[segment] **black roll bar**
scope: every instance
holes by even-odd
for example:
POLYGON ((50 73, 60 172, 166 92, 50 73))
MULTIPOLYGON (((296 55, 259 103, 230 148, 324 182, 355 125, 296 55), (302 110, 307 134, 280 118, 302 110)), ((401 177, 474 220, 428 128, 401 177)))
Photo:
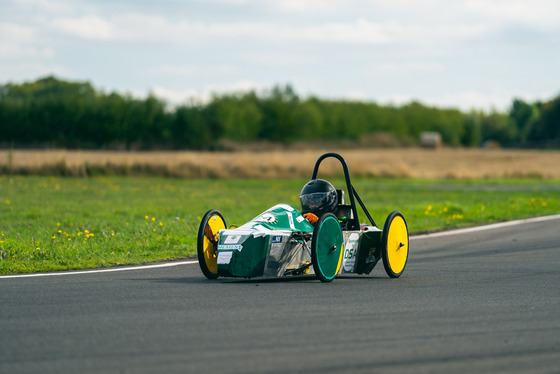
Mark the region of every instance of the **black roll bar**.
POLYGON ((351 207, 353 214, 354 219, 352 225, 351 225, 353 229, 360 229, 360 222, 358 217, 357 208, 355 202, 355 197, 358 202, 369 220, 373 226, 377 227, 372 217, 365 206, 363 202, 356 191, 351 183, 349 174, 348 167, 343 157, 338 154, 333 152, 329 152, 322 155, 318 158, 315 164, 311 179, 317 179, 318 170, 321 163, 324 159, 331 157, 338 159, 342 165, 345 177, 347 188, 350 198, 351 207))

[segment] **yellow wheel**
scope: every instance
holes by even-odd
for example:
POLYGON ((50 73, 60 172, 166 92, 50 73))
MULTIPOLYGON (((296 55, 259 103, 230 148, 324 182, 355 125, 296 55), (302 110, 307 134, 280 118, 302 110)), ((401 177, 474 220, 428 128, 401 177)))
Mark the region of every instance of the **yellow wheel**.
POLYGON ((199 227, 197 243, 197 252, 199 265, 204 275, 209 279, 216 279, 218 276, 217 261, 217 249, 219 237, 219 230, 227 228, 226 227, 225 219, 219 211, 215 210, 209 210, 202 219, 199 227))
POLYGON ((407 261, 409 249, 409 241, 407 225, 403 216, 400 212, 394 211, 388 217, 384 225, 382 237, 382 252, 383 262, 387 275, 392 278, 398 278, 404 271, 407 261))

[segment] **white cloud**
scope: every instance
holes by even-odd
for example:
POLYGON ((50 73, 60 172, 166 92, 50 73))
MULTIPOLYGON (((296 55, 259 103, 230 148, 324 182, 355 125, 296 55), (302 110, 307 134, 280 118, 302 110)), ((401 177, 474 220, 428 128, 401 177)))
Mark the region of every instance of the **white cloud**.
POLYGON ((382 104, 399 106, 408 103, 415 100, 415 99, 412 95, 402 94, 391 94, 393 95, 388 95, 381 97, 376 100, 377 101, 382 104))
POLYGON ((38 58, 52 57, 54 53, 53 49, 47 46, 41 46, 34 42, 36 33, 32 28, 12 23, 0 23, 0 60, 12 60, 23 57, 26 58, 40 57, 38 58))
POLYGON ((382 0, 334 0, 346 2, 345 9, 355 10, 359 10, 359 14, 365 18, 365 14, 380 15, 381 19, 392 20, 399 19, 411 23, 437 26, 437 24, 469 24, 482 22, 486 24, 502 25, 511 23, 522 24, 540 29, 544 27, 560 29, 560 3, 556 0, 452 0, 394 0, 390 1, 382 0))
MULTIPOLYGON (((208 85, 200 90, 189 89, 179 90, 170 89, 166 87, 158 86, 151 88, 150 92, 157 97, 166 101, 169 105, 174 106, 193 103, 208 103, 212 98, 215 95, 246 92, 257 90, 257 85, 251 81, 238 81, 228 84, 218 84, 208 85)), ((143 98, 147 96, 145 93, 138 91, 133 93, 134 96, 143 98)))
MULTIPOLYGON (((414 101, 418 101, 425 105, 434 106, 444 108, 456 108, 466 112, 473 110, 493 111, 492 110, 504 111, 508 110, 514 96, 511 92, 503 90, 497 89, 490 92, 472 91, 459 91, 433 96, 428 96, 421 98, 407 94, 395 94, 382 97, 378 99, 379 103, 400 106, 414 101)), ((532 97, 526 100, 533 101, 538 98, 532 97)))
MULTIPOLYGON (((503 111, 508 110, 514 96, 519 97, 503 90, 495 90, 490 93, 474 91, 463 91, 445 94, 439 96, 427 97, 420 99, 415 96, 407 94, 391 94, 374 99, 381 104, 400 106, 415 101, 419 101, 425 105, 449 108, 456 108, 464 111, 479 110, 490 111, 494 110, 503 111)), ((271 87, 260 86, 253 81, 239 81, 230 84, 216 85, 209 85, 200 90, 187 89, 183 90, 175 90, 159 86, 154 87, 149 91, 156 96, 164 100, 171 106, 193 103, 208 103, 214 95, 254 91, 262 93, 271 87)), ((370 101, 374 100, 362 91, 352 91, 341 95, 331 97, 336 99, 360 101, 370 101)), ((544 98, 531 96, 521 98, 529 102, 544 98)), ((145 98, 148 94, 137 91, 133 96, 145 98)))
POLYGON ((350 23, 330 23, 307 27, 300 32, 294 32, 293 35, 299 34, 306 40, 325 43, 366 44, 384 44, 396 41, 400 38, 401 29, 398 25, 374 23, 364 19, 360 19, 350 23))
POLYGON ((556 0, 534 0, 530 1, 522 0, 495 0, 491 1, 483 0, 472 0, 465 2, 464 8, 472 15, 477 15, 481 18, 489 18, 496 22, 503 24, 522 24, 539 30, 560 29, 560 3, 556 0))
POLYGON ((415 73, 438 72, 446 70, 444 66, 441 62, 432 62, 414 61, 412 62, 406 62, 384 63, 377 64, 367 67, 367 71, 376 73, 393 74, 398 74, 400 75, 408 73, 415 73))
MULTIPOLYGON (((200 93, 193 89, 179 90, 174 90, 160 86, 156 86, 151 89, 151 93, 152 93, 157 97, 164 100, 173 107, 179 105, 188 103, 193 100, 196 102, 203 101, 200 93)), ((144 97, 146 96, 139 92, 134 95, 144 97)), ((204 100, 205 103, 209 100, 204 100)))
POLYGON ((344 99, 346 99, 354 101, 366 101, 367 99, 365 93, 358 91, 351 91, 353 92, 348 92, 348 93, 344 95, 344 99))
MULTIPOLYGON (((552 1, 536 0, 536 5, 517 0, 499 1, 485 1, 469 0, 452 2, 439 0, 425 1, 395 0, 391 2, 382 1, 322 1, 316 0, 304 1, 291 0, 280 2, 269 2, 270 9, 279 9, 288 14, 292 12, 309 15, 309 21, 304 24, 292 22, 286 15, 270 19, 255 17, 259 21, 241 21, 237 19, 227 19, 223 21, 206 22, 187 17, 179 20, 170 13, 156 13, 128 12, 105 15, 100 11, 80 16, 76 7, 74 17, 56 17, 50 24, 61 31, 87 39, 143 43, 148 42, 155 43, 188 45, 234 41, 243 45, 250 41, 292 43, 308 42, 359 45, 401 44, 438 45, 485 37, 514 22, 522 22, 537 27, 545 25, 557 27, 560 16, 560 7, 552 1), (332 16, 341 13, 338 21, 332 16)), ((254 5, 241 1, 240 3, 250 7, 254 5)))
POLYGON ((334 1, 330 0, 289 0, 277 1, 273 0, 268 2, 274 10, 287 13, 306 14, 331 14, 343 10, 346 2, 337 0, 334 1))
POLYGON ((185 77, 193 76, 197 75, 200 71, 200 67, 195 65, 187 64, 183 65, 164 65, 154 68, 149 69, 145 72, 148 74, 159 75, 167 75, 185 77))
POLYGON ((475 109, 482 109, 488 111, 495 110, 502 111, 506 111, 511 104, 513 96, 511 92, 503 90, 493 90, 489 92, 467 91, 445 94, 439 97, 429 98, 424 99, 424 102, 431 105, 443 107, 457 107, 465 111, 469 111, 475 109))
POLYGON ((226 43, 231 40, 244 45, 251 41, 271 43, 295 43, 308 42, 328 44, 370 45, 405 43, 414 44, 436 44, 485 36, 492 30, 491 26, 479 24, 449 24, 439 25, 405 24, 397 22, 375 22, 362 18, 353 21, 317 23, 304 26, 299 26, 283 23, 255 22, 237 22, 211 23, 180 21, 176 22, 164 17, 138 14, 126 14, 108 18, 104 18, 94 15, 90 15, 77 18, 57 18, 50 24, 55 28, 71 35, 87 39, 144 43, 149 42, 153 43, 190 45, 194 44, 201 45, 212 43, 226 43))
POLYGON ((258 90, 259 86, 255 82, 248 80, 241 80, 230 83, 222 84, 213 84, 206 86, 204 91, 210 93, 218 93, 241 92, 245 92, 253 90, 258 90))
POLYGON ((51 26, 59 30, 69 34, 75 36, 87 39, 100 40, 109 40, 115 38, 115 26, 109 21, 95 15, 89 15, 77 18, 56 18, 51 22, 51 26))
POLYGON ((378 23, 369 21, 363 18, 350 23, 334 23, 315 26, 307 28, 302 31, 302 37, 314 41, 329 43, 334 42, 346 44, 362 44, 366 45, 389 44, 399 44, 432 45, 473 38, 478 38, 487 34, 490 27, 476 24, 472 25, 463 24, 449 25, 430 25, 406 24, 395 22, 388 22, 378 23))
POLYGON ((7 0, 8 6, 12 6, 18 9, 21 13, 25 13, 27 19, 36 19, 37 17, 41 17, 55 15, 70 15, 74 13, 76 8, 77 2, 73 2, 53 0, 7 0))
POLYGON ((32 28, 9 22, 0 23, 0 39, 5 41, 9 40, 16 43, 28 42, 32 41, 34 36, 34 32, 32 28))
POLYGON ((513 94, 528 96, 528 90, 544 92, 555 89, 549 96, 556 94, 560 77, 553 61, 560 61, 556 46, 560 33, 560 2, 556 0, 351 0, 194 0, 187 2, 107 2, 55 0, 4 0, 0 5, 0 79, 31 79, 54 73, 68 79, 76 78, 134 91, 141 87, 154 87, 153 92, 177 104, 191 97, 208 98, 212 93, 264 88, 286 81, 315 91, 310 93, 321 97, 326 95, 361 99, 376 99, 380 92, 404 94, 384 98, 398 104, 414 99, 408 92, 416 93, 418 100, 431 104, 470 107, 502 107, 509 104, 513 94), (396 86, 390 75, 408 73, 396 86), (104 64, 118 55, 118 64, 104 64), (507 93, 494 87, 513 87, 507 93), (95 44, 95 63, 90 57, 95 44))
POLYGON ((147 70, 147 74, 162 75, 177 77, 190 77, 203 74, 210 75, 225 75, 234 73, 238 70, 234 66, 226 64, 212 65, 196 65, 192 64, 174 65, 165 64, 159 67, 147 70))
POLYGON ((61 64, 57 64, 38 62, 23 62, 15 64, 0 64, 0 82, 15 82, 19 83, 22 81, 32 80, 49 75, 54 75, 68 79, 72 79, 74 76, 72 69, 61 64))
POLYGON ((274 50, 265 52, 258 50, 254 50, 252 51, 244 51, 238 54, 237 55, 238 59, 246 63, 250 63, 252 65, 280 68, 291 65, 303 65, 316 64, 317 60, 321 58, 321 56, 306 54, 287 53, 274 50))
POLYGON ((13 60, 20 58, 38 58, 42 59, 46 58, 50 58, 54 56, 55 52, 52 48, 46 47, 27 46, 2 40, 0 43, 0 60, 13 60))

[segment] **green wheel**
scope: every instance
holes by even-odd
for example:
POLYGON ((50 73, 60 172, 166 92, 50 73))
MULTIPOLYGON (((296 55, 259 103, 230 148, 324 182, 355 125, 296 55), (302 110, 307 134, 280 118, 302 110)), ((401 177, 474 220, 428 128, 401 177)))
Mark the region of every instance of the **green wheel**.
POLYGON ((313 268, 316 275, 322 282, 329 282, 333 280, 337 274, 341 266, 343 250, 343 237, 341 228, 337 217, 331 213, 326 213, 316 222, 313 233, 311 251, 313 268))
POLYGON ((398 278, 403 272, 407 262, 409 247, 409 241, 407 225, 403 215, 397 211, 392 211, 385 222, 382 237, 382 254, 383 262, 387 275, 392 278, 398 278))
POLYGON ((215 279, 218 277, 217 262, 217 249, 219 237, 219 230, 227 228, 226 227, 225 219, 219 211, 215 210, 209 210, 203 217, 199 227, 197 241, 197 253, 199 265, 204 275, 209 279, 215 279))

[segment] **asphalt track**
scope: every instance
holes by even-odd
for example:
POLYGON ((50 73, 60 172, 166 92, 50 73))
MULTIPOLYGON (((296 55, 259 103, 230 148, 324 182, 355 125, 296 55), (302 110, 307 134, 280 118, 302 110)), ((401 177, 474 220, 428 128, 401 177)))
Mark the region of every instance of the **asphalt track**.
POLYGON ((341 277, 328 284, 308 278, 286 281, 205 280, 196 264, 182 264, 157 268, 25 278, 0 278, 0 373, 338 373, 560 373, 560 217, 553 219, 476 231, 420 237, 411 240, 411 252, 405 272, 400 279, 388 279, 380 263, 371 276, 341 277))

